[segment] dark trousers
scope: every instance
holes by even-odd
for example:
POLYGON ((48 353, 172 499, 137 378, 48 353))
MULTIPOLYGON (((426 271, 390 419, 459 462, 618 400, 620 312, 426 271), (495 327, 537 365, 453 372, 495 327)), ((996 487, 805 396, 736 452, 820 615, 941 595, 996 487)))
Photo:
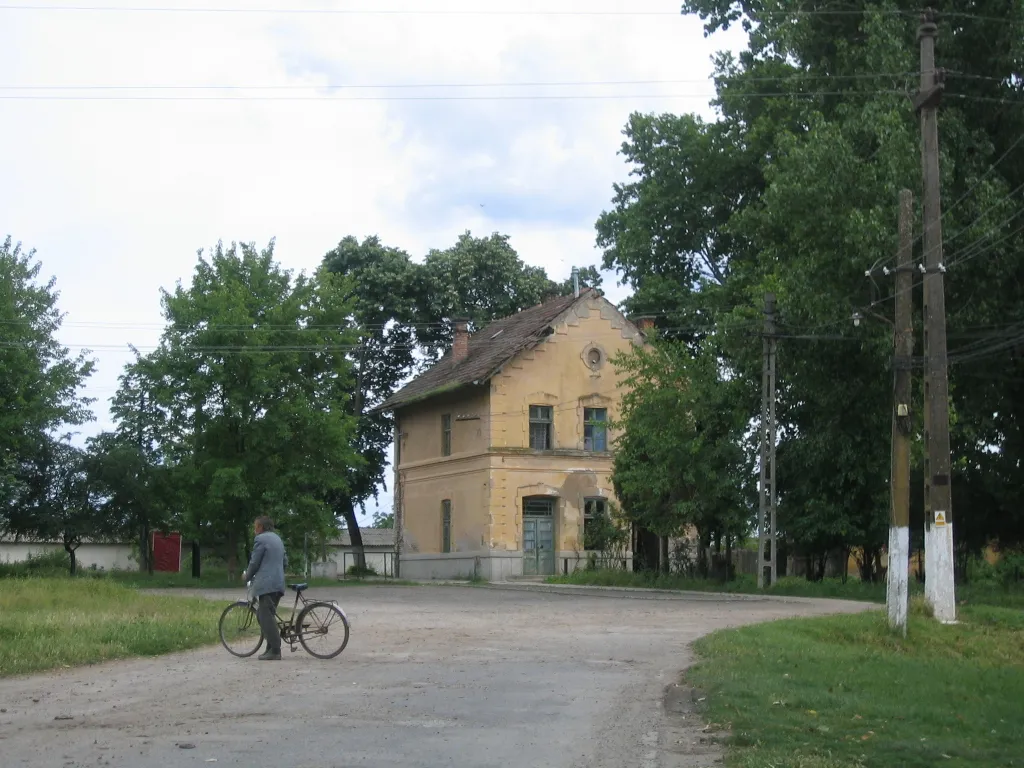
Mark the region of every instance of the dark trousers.
POLYGON ((280 631, 276 621, 276 610, 282 596, 281 592, 259 595, 257 616, 264 637, 266 641, 266 650, 273 652, 280 653, 281 647, 281 640, 280 631))

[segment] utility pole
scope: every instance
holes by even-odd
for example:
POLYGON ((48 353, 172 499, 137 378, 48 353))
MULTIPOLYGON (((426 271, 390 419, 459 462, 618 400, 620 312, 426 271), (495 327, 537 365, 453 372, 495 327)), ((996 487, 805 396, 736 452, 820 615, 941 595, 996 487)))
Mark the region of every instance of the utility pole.
POLYGON ((914 341, 913 337, 912 308, 913 195, 909 189, 902 189, 899 198, 899 246, 896 271, 894 346, 894 397, 892 422, 891 513, 888 552, 887 587, 887 609, 889 626, 906 636, 908 608, 909 555, 910 457, 910 433, 912 426, 910 415, 911 385, 911 369, 914 341))
POLYGON ((923 347, 925 362, 924 376, 925 498, 925 596, 938 620, 947 623, 956 621, 951 497, 946 325, 944 295, 940 183, 937 110, 944 90, 944 72, 935 69, 935 42, 938 31, 933 10, 929 9, 923 13, 919 31, 921 80, 914 104, 920 115, 922 139, 924 278, 923 300, 924 322, 923 347))
POLYGON ((397 412, 394 417, 394 434, 393 499, 393 511, 394 541, 395 549, 393 559, 392 575, 396 579, 400 578, 400 564, 403 539, 403 487, 400 467, 402 459, 401 452, 401 426, 397 412))
POLYGON ((760 470, 758 587, 763 589, 767 570, 769 586, 777 581, 776 495, 776 373, 775 298, 774 293, 766 293, 764 309, 763 360, 760 470))
MULTIPOLYGON (((137 504, 146 506, 140 510, 144 515, 144 520, 142 525, 140 545, 140 555, 143 559, 142 566, 148 574, 152 575, 153 571, 151 537, 149 510, 148 506, 149 500, 144 497, 141 501, 137 499, 137 504)), ((139 391, 139 398, 138 413, 136 423, 136 439, 140 460, 148 460, 148 451, 145 450, 142 420, 146 405, 145 391, 139 391)))

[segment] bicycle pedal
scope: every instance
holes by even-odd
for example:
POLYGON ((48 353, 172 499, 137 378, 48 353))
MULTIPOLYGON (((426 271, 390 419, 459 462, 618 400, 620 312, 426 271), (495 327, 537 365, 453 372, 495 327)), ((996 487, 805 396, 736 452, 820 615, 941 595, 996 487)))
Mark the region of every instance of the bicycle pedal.
POLYGON ((292 653, 296 652, 297 648, 294 646, 290 646, 290 650, 292 653))

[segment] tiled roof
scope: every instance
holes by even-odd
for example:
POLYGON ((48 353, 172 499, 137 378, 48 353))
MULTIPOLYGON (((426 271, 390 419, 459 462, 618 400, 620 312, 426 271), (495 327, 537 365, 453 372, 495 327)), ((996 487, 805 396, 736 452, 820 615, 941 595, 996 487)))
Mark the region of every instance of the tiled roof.
POLYGON ((577 302, 597 293, 592 288, 584 288, 578 298, 571 296, 557 297, 508 317, 495 321, 469 337, 467 357, 455 364, 450 350, 433 366, 382 403, 376 410, 390 410, 466 385, 486 381, 516 354, 541 340, 551 332, 551 323, 577 302))
MULTIPOLYGON (((360 528, 363 544, 366 547, 393 547, 395 542, 395 530, 388 528, 360 528)), ((335 546, 351 546, 351 539, 348 531, 344 530, 339 535, 338 539, 330 541, 329 544, 335 546)))

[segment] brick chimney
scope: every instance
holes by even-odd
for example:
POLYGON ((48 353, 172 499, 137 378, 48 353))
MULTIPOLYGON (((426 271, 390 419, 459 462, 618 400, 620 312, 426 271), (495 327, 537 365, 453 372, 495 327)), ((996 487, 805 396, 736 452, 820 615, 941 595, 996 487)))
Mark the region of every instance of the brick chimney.
POLYGON ((469 332, 468 331, 468 319, 464 318, 458 318, 453 320, 454 328, 454 338, 452 352, 453 363, 457 364, 464 360, 468 355, 469 332))
POLYGON ((654 328, 654 316, 638 316, 631 319, 641 332, 646 333, 654 328))

